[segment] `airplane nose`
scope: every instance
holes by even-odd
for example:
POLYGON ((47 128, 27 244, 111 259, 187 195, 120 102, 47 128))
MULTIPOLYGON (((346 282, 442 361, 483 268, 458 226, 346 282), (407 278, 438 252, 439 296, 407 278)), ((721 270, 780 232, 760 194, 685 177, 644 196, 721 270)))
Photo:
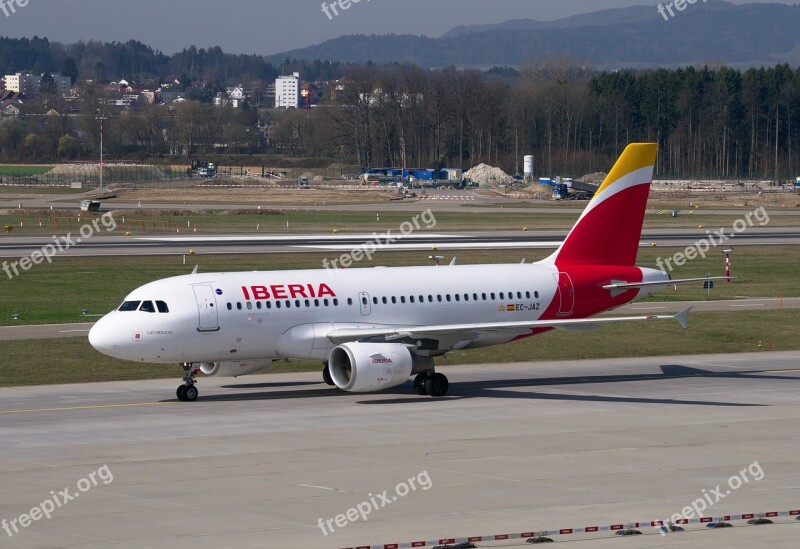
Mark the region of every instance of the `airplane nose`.
POLYGON ((103 317, 95 323, 89 332, 88 339, 93 348, 102 353, 107 354, 115 348, 116 346, 115 338, 108 321, 107 317, 103 317))

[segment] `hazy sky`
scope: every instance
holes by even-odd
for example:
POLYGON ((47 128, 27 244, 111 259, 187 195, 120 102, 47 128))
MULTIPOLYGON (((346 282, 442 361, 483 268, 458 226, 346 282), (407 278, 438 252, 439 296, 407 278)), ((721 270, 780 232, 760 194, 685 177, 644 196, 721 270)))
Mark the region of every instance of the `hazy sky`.
MULTIPOLYGON (((7 16, 0 9, 0 36, 21 37, 45 36, 51 40, 68 43, 80 40, 123 41, 137 39, 167 53, 172 53, 193 44, 199 47, 220 46, 227 52, 270 54, 315 44, 340 35, 359 33, 367 34, 406 33, 438 36, 457 25, 495 23, 517 18, 548 20, 591 11, 639 4, 656 6, 659 2, 652 0, 351 0, 350 8, 337 16, 328 8, 329 16, 322 12, 322 0, 28 0, 28 4, 7 16)), ((734 3, 750 3, 750 0, 733 0, 734 3)), ((795 5, 799 0, 780 0, 795 5)), ((6 4, 25 0, 4 0, 6 4)), ((327 4, 341 0, 325 0, 327 4)))

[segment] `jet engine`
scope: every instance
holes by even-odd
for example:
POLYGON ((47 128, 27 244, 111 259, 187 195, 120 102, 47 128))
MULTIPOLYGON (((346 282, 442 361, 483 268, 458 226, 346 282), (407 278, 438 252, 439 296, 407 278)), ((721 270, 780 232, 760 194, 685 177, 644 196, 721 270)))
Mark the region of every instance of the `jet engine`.
POLYGON ((341 390, 360 393, 379 391, 402 384, 412 375, 418 364, 427 361, 424 366, 430 367, 429 360, 413 356, 405 345, 398 344, 350 342, 334 347, 329 356, 329 370, 335 385, 341 390))

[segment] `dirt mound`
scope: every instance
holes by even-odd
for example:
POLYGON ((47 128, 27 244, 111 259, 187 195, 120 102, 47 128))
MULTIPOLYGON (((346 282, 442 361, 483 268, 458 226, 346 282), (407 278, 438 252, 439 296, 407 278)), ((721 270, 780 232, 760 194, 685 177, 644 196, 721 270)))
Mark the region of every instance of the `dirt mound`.
POLYGON ((600 184, 604 181, 607 176, 607 174, 603 172, 593 172, 595 173, 588 174, 576 179, 578 181, 587 183, 600 184))
MULTIPOLYGON (((168 179, 167 175, 160 169, 152 165, 130 164, 104 164, 103 171, 104 181, 159 181, 168 179)), ((73 179, 78 180, 99 180, 100 174, 100 168, 98 164, 61 164, 40 178, 44 179, 57 178, 63 180, 73 179)))
POLYGON ((501 169, 484 164, 481 164, 464 173, 464 177, 474 182, 478 182, 482 186, 488 186, 493 187, 513 184, 515 180, 501 169))

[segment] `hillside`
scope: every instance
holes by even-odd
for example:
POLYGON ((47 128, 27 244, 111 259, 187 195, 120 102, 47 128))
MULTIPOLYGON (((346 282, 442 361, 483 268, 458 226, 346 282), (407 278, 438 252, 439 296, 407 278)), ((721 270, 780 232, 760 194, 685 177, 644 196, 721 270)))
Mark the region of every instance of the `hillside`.
POLYGON ((781 4, 756 4, 734 5, 727 2, 714 0, 692 5, 666 22, 654 6, 637 6, 613 10, 605 10, 549 22, 521 19, 498 24, 455 28, 438 38, 404 35, 348 35, 305 48, 281 53, 267 59, 274 62, 285 59, 315 59, 356 63, 411 63, 426 67, 457 66, 518 65, 555 53, 565 53, 603 67, 642 66, 674 66, 698 63, 721 63, 736 66, 769 65, 786 62, 794 65, 800 62, 800 7, 781 4))

